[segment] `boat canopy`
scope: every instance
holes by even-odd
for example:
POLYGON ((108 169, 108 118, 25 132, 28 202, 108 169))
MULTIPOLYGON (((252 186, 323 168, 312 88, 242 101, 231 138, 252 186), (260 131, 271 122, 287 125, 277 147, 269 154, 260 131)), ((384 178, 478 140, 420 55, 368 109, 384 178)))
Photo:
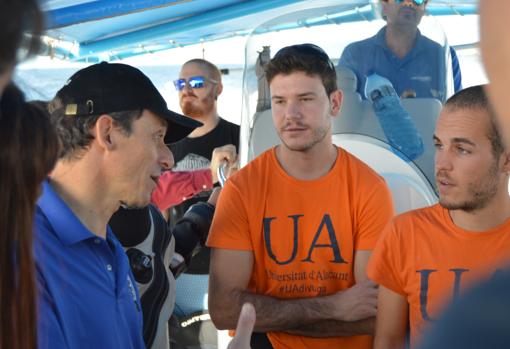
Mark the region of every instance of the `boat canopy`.
MULTIPOLYGON (((138 55, 220 39, 251 34, 254 29, 259 33, 276 31, 329 24, 338 24, 356 21, 371 21, 378 18, 378 1, 374 0, 196 0, 42 0, 41 3, 46 16, 47 30, 44 40, 46 44, 46 54, 54 57, 76 61, 96 62, 101 60, 112 61, 138 55), (306 16, 297 21, 281 21, 282 14, 293 12, 307 9, 306 16), (327 7, 332 10, 326 14, 312 8, 322 8, 327 7), (271 18, 279 18, 274 23, 271 18)), ((434 0, 426 7, 429 15, 456 15, 475 14, 477 10, 477 0, 434 0)))

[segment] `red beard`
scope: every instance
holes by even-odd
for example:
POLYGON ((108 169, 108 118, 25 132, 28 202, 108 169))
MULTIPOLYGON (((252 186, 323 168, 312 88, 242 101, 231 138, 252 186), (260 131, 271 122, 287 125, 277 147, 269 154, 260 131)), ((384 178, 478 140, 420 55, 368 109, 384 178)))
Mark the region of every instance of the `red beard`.
POLYGON ((215 99, 213 93, 201 99, 191 99, 181 100, 181 103, 180 103, 182 111, 186 116, 193 118, 202 118, 213 110, 214 106, 215 99))

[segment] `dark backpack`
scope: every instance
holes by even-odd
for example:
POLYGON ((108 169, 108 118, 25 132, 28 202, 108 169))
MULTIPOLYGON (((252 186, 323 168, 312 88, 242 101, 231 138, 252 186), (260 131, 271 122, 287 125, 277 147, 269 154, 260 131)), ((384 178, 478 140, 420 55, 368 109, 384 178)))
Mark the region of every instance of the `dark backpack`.
POLYGON ((171 233, 167 228, 166 222, 157 208, 153 204, 141 209, 126 209, 120 208, 112 217, 109 223, 112 230, 125 249, 134 276, 140 293, 143 316, 143 334, 145 343, 148 348, 160 349, 169 348, 168 331, 167 322, 173 310, 175 299, 175 280, 169 268, 170 262, 174 253, 175 242, 171 233))

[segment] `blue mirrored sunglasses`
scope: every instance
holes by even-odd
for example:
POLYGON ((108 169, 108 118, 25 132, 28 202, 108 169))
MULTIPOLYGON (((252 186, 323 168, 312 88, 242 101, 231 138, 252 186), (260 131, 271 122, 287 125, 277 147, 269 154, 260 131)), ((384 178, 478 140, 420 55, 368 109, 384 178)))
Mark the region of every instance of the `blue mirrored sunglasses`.
POLYGON ((181 91, 182 90, 187 86, 185 85, 189 85, 189 87, 193 89, 202 88, 205 86, 205 81, 208 80, 212 82, 213 83, 218 83, 214 80, 206 78, 203 76, 193 76, 186 80, 186 79, 182 78, 174 81, 174 85, 177 91, 181 91))
MULTIPOLYGON (((419 6, 423 5, 426 1, 427 0, 413 0, 414 3, 418 6, 419 6)), ((405 0, 395 0, 395 3, 399 4, 403 2, 405 0)))

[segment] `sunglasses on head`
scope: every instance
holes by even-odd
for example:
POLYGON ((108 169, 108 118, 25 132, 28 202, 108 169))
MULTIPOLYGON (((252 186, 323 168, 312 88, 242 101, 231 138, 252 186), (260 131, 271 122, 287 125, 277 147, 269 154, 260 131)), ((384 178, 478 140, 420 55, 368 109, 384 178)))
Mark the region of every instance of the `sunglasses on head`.
MULTIPOLYGON (((428 0, 413 0, 413 1, 416 6, 420 6, 424 4, 428 0)), ((399 4, 405 1, 403 0, 395 0, 395 3, 399 4)))
POLYGON ((174 85, 177 91, 179 91, 183 90, 186 86, 187 85, 191 88, 193 89, 202 88, 205 86, 205 81, 207 80, 213 83, 217 83, 218 82, 212 79, 209 79, 203 76, 193 76, 186 80, 185 78, 178 79, 174 81, 174 85))
POLYGON ((334 66, 325 51, 320 47, 316 45, 308 43, 303 44, 299 44, 285 47, 279 50, 274 57, 274 59, 278 59, 286 55, 291 55, 295 53, 299 54, 303 54, 307 55, 312 56, 322 61, 327 64, 330 68, 334 70, 334 66))

